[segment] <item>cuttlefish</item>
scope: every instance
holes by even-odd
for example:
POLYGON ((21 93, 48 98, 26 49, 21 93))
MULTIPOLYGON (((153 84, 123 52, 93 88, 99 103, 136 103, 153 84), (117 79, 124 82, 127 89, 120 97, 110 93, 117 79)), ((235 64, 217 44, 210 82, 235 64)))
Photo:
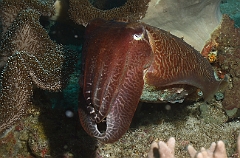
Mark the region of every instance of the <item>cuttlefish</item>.
POLYGON ((203 98, 207 100, 212 97, 217 90, 220 82, 215 79, 214 72, 208 61, 200 55, 201 54, 188 44, 182 39, 170 34, 170 33, 143 23, 129 23, 97 19, 90 22, 86 28, 85 37, 85 42, 83 48, 83 75, 80 80, 81 92, 79 98, 79 115, 81 124, 87 133, 92 136, 105 143, 111 143, 118 140, 128 130, 145 85, 149 85, 158 88, 171 85, 185 84, 199 88, 203 93, 203 98), (104 123, 106 127, 103 131, 98 128, 101 123, 104 123))

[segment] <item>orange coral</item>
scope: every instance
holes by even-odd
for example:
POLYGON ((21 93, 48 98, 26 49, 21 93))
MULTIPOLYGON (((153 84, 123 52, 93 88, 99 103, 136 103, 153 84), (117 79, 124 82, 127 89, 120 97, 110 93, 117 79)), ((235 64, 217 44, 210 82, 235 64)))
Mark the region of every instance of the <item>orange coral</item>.
POLYGON ((217 59, 217 52, 212 52, 208 54, 208 59, 210 62, 211 63, 215 62, 217 59))
POLYGON ((210 41, 206 43, 201 52, 202 56, 205 56, 203 57, 208 58, 210 53, 216 51, 217 48, 219 44, 217 43, 215 39, 214 39, 210 40, 210 41))

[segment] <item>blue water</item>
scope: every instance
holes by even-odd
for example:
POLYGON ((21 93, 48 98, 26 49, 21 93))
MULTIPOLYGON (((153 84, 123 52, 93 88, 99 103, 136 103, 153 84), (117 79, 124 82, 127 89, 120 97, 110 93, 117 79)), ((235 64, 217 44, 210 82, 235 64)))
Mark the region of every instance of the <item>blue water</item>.
POLYGON ((240 0, 223 0, 220 6, 221 10, 222 13, 224 14, 228 14, 230 17, 231 18, 235 21, 235 25, 236 27, 240 27, 240 0))

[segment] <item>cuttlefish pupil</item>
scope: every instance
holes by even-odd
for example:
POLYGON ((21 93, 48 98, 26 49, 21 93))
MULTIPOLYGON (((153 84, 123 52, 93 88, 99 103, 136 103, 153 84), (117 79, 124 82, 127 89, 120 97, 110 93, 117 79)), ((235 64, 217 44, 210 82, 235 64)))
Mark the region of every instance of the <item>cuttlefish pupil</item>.
POLYGON ((82 91, 79 96, 79 115, 81 124, 87 133, 105 143, 111 143, 118 140, 126 132, 129 127, 141 96, 145 85, 148 85, 152 87, 159 88, 169 85, 182 84, 190 85, 198 88, 202 90, 204 94, 203 98, 207 99, 215 93, 218 87, 219 82, 215 80, 213 70, 209 62, 205 59, 193 48, 182 40, 165 31, 159 29, 142 23, 129 23, 110 21, 106 21, 99 19, 95 19, 87 26, 85 34, 85 42, 83 48, 83 68, 84 73, 83 80, 80 80, 81 89, 82 91), (106 128, 104 132, 99 132, 98 125, 101 122, 106 122, 106 128))
POLYGON ((144 36, 144 34, 134 34, 133 37, 135 40, 142 40, 144 36))

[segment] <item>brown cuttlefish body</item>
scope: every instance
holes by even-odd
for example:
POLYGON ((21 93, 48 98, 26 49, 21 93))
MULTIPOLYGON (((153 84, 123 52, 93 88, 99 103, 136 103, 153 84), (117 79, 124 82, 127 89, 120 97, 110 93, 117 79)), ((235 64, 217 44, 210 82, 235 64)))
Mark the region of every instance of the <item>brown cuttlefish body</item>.
POLYGON ((80 81, 81 91, 79 98, 79 115, 81 123, 86 132, 90 135, 105 143, 111 143, 118 140, 126 132, 129 127, 141 96, 145 84, 159 88, 170 85, 184 84, 196 87, 202 90, 204 99, 208 99, 212 97, 217 90, 220 82, 215 79, 214 72, 209 62, 200 55, 196 50, 181 39, 165 31, 148 25, 143 23, 128 23, 112 21, 106 21, 99 19, 95 19, 87 26, 85 36, 85 42, 83 48, 83 65, 84 73, 83 77, 80 81), (97 126, 104 121, 107 127, 102 133, 97 126))

